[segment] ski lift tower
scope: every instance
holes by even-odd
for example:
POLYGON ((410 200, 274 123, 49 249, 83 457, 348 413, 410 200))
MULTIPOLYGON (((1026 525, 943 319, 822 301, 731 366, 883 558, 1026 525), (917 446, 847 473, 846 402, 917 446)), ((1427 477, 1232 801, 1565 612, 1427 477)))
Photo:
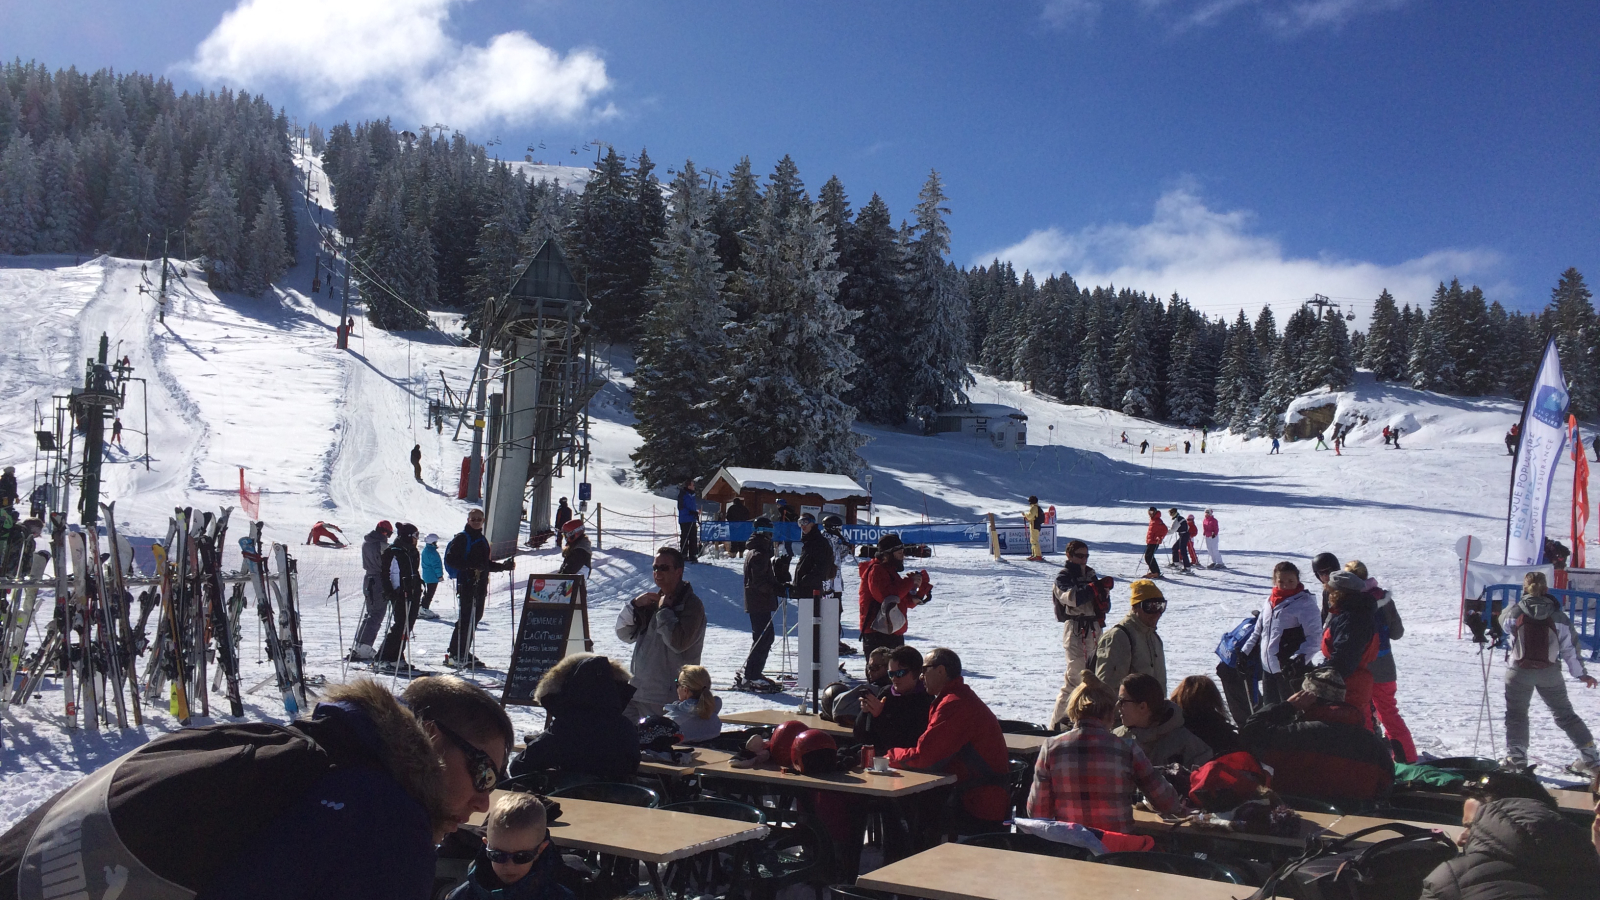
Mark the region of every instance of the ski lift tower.
POLYGON ((490 398, 488 420, 489 448, 486 478, 486 537, 496 559, 516 552, 525 500, 528 519, 534 534, 548 527, 551 520, 551 490, 566 466, 581 466, 587 454, 587 436, 583 426, 585 406, 603 382, 593 375, 591 330, 585 316, 589 305, 571 272, 556 241, 547 239, 533 259, 513 279, 511 288, 498 307, 493 327, 485 336, 501 354, 501 393, 490 398))

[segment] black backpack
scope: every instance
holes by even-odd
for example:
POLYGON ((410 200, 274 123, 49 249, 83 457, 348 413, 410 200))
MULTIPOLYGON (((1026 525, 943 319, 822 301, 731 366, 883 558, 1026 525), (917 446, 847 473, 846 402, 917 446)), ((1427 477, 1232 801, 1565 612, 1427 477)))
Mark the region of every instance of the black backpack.
POLYGON ((1456 844, 1442 832, 1399 823, 1389 823, 1364 829, 1340 838, 1323 836, 1311 839, 1305 852, 1275 872, 1249 900, 1265 900, 1283 895, 1301 900, 1415 900, 1420 896, 1424 879, 1440 864, 1458 856, 1456 844), (1388 830, 1401 836, 1369 843, 1359 843, 1366 835, 1388 830))

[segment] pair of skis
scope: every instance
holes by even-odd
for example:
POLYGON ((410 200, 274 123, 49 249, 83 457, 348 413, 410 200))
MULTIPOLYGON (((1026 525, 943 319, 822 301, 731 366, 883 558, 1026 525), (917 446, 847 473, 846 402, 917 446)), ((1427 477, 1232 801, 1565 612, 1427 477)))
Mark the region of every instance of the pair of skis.
POLYGON ((268 655, 274 666, 274 677, 287 713, 292 717, 308 707, 298 604, 297 564, 283 544, 273 544, 270 554, 263 552, 262 522, 252 524, 250 535, 239 540, 247 574, 256 599, 257 614, 261 620, 268 655), (276 563, 277 576, 270 573, 269 563, 276 563), (278 603, 274 613, 274 598, 278 603))

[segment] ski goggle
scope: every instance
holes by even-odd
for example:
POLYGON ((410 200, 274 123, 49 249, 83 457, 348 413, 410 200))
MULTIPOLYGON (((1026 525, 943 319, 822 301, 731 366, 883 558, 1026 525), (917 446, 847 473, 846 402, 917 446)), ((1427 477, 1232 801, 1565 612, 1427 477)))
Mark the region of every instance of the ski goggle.
POLYGON ((1153 614, 1164 612, 1167 607, 1167 601, 1163 600, 1147 600, 1141 602, 1139 605, 1142 612, 1153 614))
POLYGON ((463 752, 474 789, 479 793, 489 793, 503 777, 503 773, 495 764, 490 756, 438 721, 432 720, 434 727, 463 752))
POLYGON ((527 850, 511 852, 492 849, 487 849, 486 854, 491 863, 503 864, 528 865, 540 857, 550 842, 547 837, 539 846, 532 850, 527 850))

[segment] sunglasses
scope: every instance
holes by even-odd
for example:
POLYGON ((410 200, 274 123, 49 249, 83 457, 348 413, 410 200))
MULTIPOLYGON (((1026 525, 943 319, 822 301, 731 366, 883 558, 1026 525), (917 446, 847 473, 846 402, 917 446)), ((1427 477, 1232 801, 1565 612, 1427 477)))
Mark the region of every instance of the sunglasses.
POLYGON ((911 674, 913 670, 906 668, 902 668, 888 672, 888 675, 893 678, 901 678, 911 674))
POLYGON ((1088 552, 1078 553, 1072 554, 1070 558, 1077 560, 1087 559, 1089 555, 1088 552))
POLYGON ((503 864, 527 865, 539 858, 550 842, 548 838, 537 847, 537 849, 511 852, 492 849, 486 849, 486 855, 492 863, 503 864))
POLYGON ((464 754, 475 792, 482 793, 490 792, 499 781, 504 777, 502 772, 495 764, 490 756, 438 721, 434 720, 432 722, 436 729, 459 748, 464 754))

